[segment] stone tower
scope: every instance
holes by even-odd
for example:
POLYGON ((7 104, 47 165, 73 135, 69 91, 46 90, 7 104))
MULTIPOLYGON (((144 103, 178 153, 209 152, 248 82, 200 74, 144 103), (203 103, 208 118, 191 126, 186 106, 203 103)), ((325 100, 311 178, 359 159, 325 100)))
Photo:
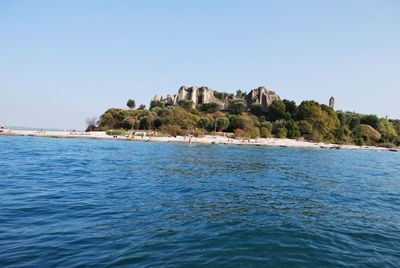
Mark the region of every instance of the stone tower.
POLYGON ((329 99, 329 108, 330 106, 333 110, 335 105, 335 100, 333 96, 329 99))

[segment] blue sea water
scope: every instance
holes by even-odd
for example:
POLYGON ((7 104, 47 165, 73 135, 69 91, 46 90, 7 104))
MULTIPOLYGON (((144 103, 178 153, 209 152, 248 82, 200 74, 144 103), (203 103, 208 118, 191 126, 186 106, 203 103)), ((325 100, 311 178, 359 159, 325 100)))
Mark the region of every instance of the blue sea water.
POLYGON ((23 137, 0 137, 0 267, 7 267, 201 267, 400 267, 400 154, 394 152, 342 151, 214 145, 194 145, 162 143, 23 137))

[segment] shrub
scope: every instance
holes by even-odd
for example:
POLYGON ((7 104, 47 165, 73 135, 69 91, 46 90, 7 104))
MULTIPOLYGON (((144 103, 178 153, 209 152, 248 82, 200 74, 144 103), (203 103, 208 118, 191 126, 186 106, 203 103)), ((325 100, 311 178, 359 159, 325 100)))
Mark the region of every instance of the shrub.
POLYGON ((272 123, 268 121, 264 121, 266 122, 261 122, 260 124, 260 128, 261 127, 267 128, 271 133, 273 127, 272 123))
POLYGON ((286 121, 284 120, 276 120, 272 125, 272 133, 275 134, 276 134, 279 128, 284 128, 286 125, 286 121))
POLYGON ((150 110, 156 107, 158 107, 163 108, 165 105, 165 103, 158 100, 152 100, 150 103, 150 110))
POLYGON ((118 130, 112 129, 114 130, 108 130, 106 131, 106 135, 112 135, 110 136, 121 135, 129 135, 129 132, 124 130, 118 130))
POLYGON ((280 127, 279 129, 278 127, 277 133, 278 134, 276 134, 278 138, 285 138, 287 135, 287 129, 284 127, 280 127))
POLYGON ((308 138, 315 142, 322 142, 323 140, 323 138, 320 132, 316 129, 314 129, 312 133, 310 133, 312 134, 308 136, 308 138))
POLYGON ((353 138, 353 143, 359 146, 361 146, 365 145, 365 142, 363 138, 361 137, 355 137, 357 138, 353 138))
POLYGON ((394 148, 397 146, 395 144, 386 142, 387 143, 380 143, 379 146, 381 147, 390 148, 394 148))
POLYGON ((204 137, 206 133, 204 129, 195 129, 197 130, 193 131, 193 135, 196 137, 200 137, 198 138, 204 137))
POLYGON ((245 131, 241 129, 235 129, 234 132, 234 138, 239 139, 248 139, 249 137, 248 133, 245 131))
POLYGON ((230 123, 229 128, 233 130, 238 129, 244 129, 245 127, 245 120, 243 118, 236 116, 232 116, 230 119, 230 123))
POLYGON ((267 128, 265 127, 261 127, 260 130, 260 136, 263 138, 268 138, 272 137, 271 131, 267 128))
POLYGON ((250 128, 246 131, 250 137, 251 138, 253 139, 261 137, 260 136, 260 129, 257 127, 252 127, 250 128))
POLYGON ((201 115, 199 111, 200 110, 194 109, 192 110, 192 114, 199 116, 201 115))
POLYGON ((153 111, 158 112, 156 113, 160 116, 166 116, 173 115, 173 108, 175 107, 169 106, 167 107, 162 108, 158 107, 154 108, 153 111))
POLYGON ((262 116, 264 113, 264 106, 263 108, 262 104, 258 103, 253 103, 250 105, 250 109, 251 113, 257 116, 262 116))
POLYGON ((165 108, 157 107, 155 107, 151 110, 158 115, 160 115, 165 108))
POLYGON ((160 129, 161 132, 175 137, 179 135, 182 136, 187 136, 188 132, 186 129, 182 129, 179 125, 175 124, 170 124, 172 125, 162 125, 160 129))
POLYGON ((215 97, 221 100, 224 99, 227 94, 227 93, 215 91, 213 93, 215 97))
POLYGON ((193 108, 194 104, 193 101, 189 100, 180 100, 179 102, 178 100, 178 105, 185 109, 185 110, 190 112, 193 108))
POLYGON ((243 100, 235 99, 230 102, 230 106, 229 107, 232 111, 233 114, 240 115, 245 111, 247 105, 246 104, 243 100))
POLYGON ((200 119, 199 117, 188 112, 186 110, 179 106, 175 106, 171 108, 169 108, 170 112, 163 114, 160 115, 160 119, 162 120, 163 125, 177 125, 181 127, 179 128, 190 130, 194 129, 197 127, 197 123, 200 119))

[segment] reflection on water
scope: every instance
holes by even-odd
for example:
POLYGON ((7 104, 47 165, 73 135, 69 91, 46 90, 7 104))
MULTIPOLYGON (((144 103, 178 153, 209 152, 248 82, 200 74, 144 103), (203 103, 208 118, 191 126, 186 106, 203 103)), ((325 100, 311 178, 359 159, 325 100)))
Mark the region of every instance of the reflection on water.
POLYGON ((0 224, 0 265, 5 266, 115 266, 119 265, 158 266, 200 266, 204 265, 251 266, 347 266, 351 264, 358 266, 396 266, 400 261, 400 210, 400 156, 395 153, 338 151, 210 145, 190 145, 110 141, 49 139, 25 137, 0 137, 0 146, 3 150, 0 160, 0 193, 1 199, 0 224))

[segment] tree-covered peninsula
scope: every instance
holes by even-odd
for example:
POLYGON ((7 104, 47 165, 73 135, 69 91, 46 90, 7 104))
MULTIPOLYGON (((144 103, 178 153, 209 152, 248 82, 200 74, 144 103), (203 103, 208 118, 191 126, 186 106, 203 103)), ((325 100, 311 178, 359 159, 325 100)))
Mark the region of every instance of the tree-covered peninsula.
POLYGON ((206 134, 227 133, 238 139, 271 138, 269 137, 296 139, 301 139, 309 141, 342 144, 370 145, 388 147, 395 147, 400 145, 400 120, 394 120, 386 118, 379 118, 375 115, 368 115, 351 112, 335 111, 332 98, 330 105, 321 104, 314 101, 303 101, 298 105, 293 101, 279 98, 275 93, 262 87, 251 91, 248 94, 239 90, 235 94, 214 91, 207 88, 186 88, 180 89, 177 95, 169 95, 165 98, 157 96, 152 100, 148 109, 141 105, 135 110, 135 101, 131 98, 127 103, 128 109, 111 108, 101 115, 99 121, 95 124, 91 123, 87 129, 114 132, 120 131, 147 130, 156 131, 161 135, 181 136, 192 135, 200 137, 206 134))

